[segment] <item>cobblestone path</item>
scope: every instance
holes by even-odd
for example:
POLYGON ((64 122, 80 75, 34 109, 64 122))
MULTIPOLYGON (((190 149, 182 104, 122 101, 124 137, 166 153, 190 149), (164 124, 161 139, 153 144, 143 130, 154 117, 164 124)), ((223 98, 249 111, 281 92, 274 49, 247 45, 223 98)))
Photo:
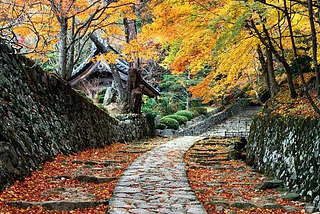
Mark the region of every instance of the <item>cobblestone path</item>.
POLYGON ((250 127, 250 125, 252 121, 253 116, 259 112, 261 108, 262 107, 250 107, 240 112, 242 113, 233 116, 229 118, 221 123, 217 125, 211 130, 203 134, 202 135, 202 136, 209 137, 234 137, 238 136, 241 137, 245 137, 249 135, 250 127))
POLYGON ((150 213, 199 214, 205 214, 206 212, 189 186, 188 179, 186 173, 186 165, 183 160, 185 152, 196 142, 203 138, 198 137, 182 137, 171 141, 161 146, 146 153, 133 162, 127 169, 119 180, 109 204, 109 209, 107 213, 112 214, 146 214, 150 213))

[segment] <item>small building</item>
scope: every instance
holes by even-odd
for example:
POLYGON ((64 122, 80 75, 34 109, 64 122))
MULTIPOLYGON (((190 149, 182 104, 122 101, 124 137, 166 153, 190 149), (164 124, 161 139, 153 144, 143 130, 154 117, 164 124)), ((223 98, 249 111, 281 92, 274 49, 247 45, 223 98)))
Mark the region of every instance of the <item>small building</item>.
MULTIPOLYGON (((113 77, 110 66, 106 62, 100 61, 95 62, 91 59, 95 56, 100 54, 100 51, 93 45, 90 56, 77 68, 73 72, 71 77, 69 83, 72 87, 76 89, 81 89, 85 83, 90 87, 91 87, 91 91, 96 92, 101 89, 105 87, 112 87, 113 77)), ((121 59, 116 59, 116 68, 120 75, 121 80, 123 81, 123 85, 127 85, 126 84, 128 77, 129 63, 121 59)), ((160 94, 158 90, 148 83, 142 78, 142 83, 143 87, 142 94, 146 95, 153 98, 160 94)))

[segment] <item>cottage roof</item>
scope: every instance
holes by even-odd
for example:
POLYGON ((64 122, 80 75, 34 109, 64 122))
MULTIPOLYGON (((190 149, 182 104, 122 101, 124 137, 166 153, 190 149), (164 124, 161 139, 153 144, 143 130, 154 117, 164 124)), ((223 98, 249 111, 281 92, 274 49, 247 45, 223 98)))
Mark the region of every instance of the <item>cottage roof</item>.
MULTIPOLYGON (((96 47, 94 44, 93 44, 90 55, 87 58, 82 64, 74 70, 71 77, 69 81, 70 85, 73 86, 77 84, 80 81, 84 79, 88 76, 95 71, 98 66, 103 66, 104 70, 111 73, 111 69, 108 63, 100 61, 94 63, 91 59, 95 56, 101 53, 100 52, 96 47)), ((128 78, 129 63, 122 59, 117 59, 116 62, 116 67, 119 72, 120 76, 121 79, 126 82, 128 78)), ((152 86, 143 79, 142 80, 142 84, 145 86, 142 93, 150 97, 155 97, 159 95, 159 91, 152 86)))

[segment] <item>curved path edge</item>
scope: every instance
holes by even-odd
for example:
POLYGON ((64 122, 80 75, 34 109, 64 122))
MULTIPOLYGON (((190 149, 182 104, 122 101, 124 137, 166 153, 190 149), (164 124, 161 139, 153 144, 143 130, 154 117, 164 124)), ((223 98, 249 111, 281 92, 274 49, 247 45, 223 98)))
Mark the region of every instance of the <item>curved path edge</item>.
POLYGON ((106 213, 113 214, 132 214, 173 213, 178 214, 182 213, 193 214, 205 214, 207 213, 198 200, 195 194, 189 186, 186 170, 186 164, 184 161, 184 156, 188 149, 196 142, 204 138, 202 137, 185 136, 175 139, 144 154, 137 159, 128 167, 119 180, 115 188, 109 204, 109 209, 106 213))

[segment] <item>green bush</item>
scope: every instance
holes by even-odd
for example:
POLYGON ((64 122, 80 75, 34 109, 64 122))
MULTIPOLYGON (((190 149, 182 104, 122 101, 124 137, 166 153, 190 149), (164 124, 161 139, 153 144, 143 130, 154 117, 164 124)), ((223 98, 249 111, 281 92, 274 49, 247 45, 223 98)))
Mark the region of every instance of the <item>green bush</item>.
POLYGON ((160 123, 161 123, 167 126, 167 128, 172 129, 178 129, 179 125, 179 122, 177 120, 170 118, 168 118, 164 117, 160 119, 160 123))
POLYGON ((105 87, 97 91, 97 96, 103 95, 104 96, 106 92, 107 88, 105 87))
POLYGON ((194 112, 198 112, 200 114, 206 114, 207 113, 207 109, 203 107, 194 107, 189 109, 191 110, 190 111, 194 112))
POLYGON ((189 110, 193 113, 193 117, 196 117, 200 115, 198 111, 191 109, 189 110))
POLYGON ((175 114, 177 115, 184 116, 188 118, 188 120, 191 120, 194 116, 192 112, 191 111, 183 110, 181 111, 179 111, 175 114))
POLYGON ((156 129, 161 129, 162 130, 167 128, 167 126, 165 125, 166 124, 160 123, 156 125, 156 129))
POLYGON ((103 103, 104 99, 104 93, 103 95, 99 95, 98 97, 98 101, 99 103, 103 103))
POLYGON ((168 115, 163 118, 171 118, 176 120, 180 123, 178 124, 185 124, 188 120, 188 118, 184 116, 178 115, 168 115))

